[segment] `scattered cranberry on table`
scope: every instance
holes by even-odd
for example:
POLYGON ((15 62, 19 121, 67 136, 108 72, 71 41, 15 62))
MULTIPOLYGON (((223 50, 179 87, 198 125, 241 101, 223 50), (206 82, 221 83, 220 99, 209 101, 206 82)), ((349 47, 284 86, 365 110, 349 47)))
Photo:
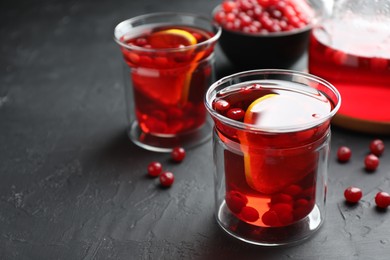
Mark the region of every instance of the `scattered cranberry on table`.
POLYGON ((361 189, 357 187, 349 186, 344 192, 344 196, 346 200, 347 201, 351 203, 357 203, 361 199, 363 194, 361 189))
POLYGON ((370 154, 366 156, 364 162, 366 171, 375 171, 379 165, 379 159, 376 155, 372 154, 370 154))
POLYGON ((186 155, 185 149, 181 147, 177 147, 173 148, 173 149, 171 153, 171 156, 173 160, 173 161, 178 162, 179 162, 183 161, 186 155))
POLYGON ((375 202, 377 206, 377 207, 382 208, 386 208, 390 206, 390 194, 386 193, 388 192, 378 192, 375 197, 375 202))
POLYGON ((350 158, 352 153, 350 148, 346 146, 342 146, 338 148, 337 153, 337 157, 340 162, 345 162, 349 161, 350 158))
POLYGON ((154 161, 150 163, 149 164, 147 168, 147 169, 149 176, 154 177, 155 177, 159 176, 162 170, 162 166, 160 162, 154 161))
POLYGON ((174 180, 174 174, 171 172, 164 172, 160 175, 159 179, 162 186, 167 187, 171 186, 173 184, 174 180))
POLYGON ((378 139, 372 140, 369 146, 371 153, 372 153, 377 156, 381 156, 384 151, 385 147, 385 146, 382 140, 378 139))

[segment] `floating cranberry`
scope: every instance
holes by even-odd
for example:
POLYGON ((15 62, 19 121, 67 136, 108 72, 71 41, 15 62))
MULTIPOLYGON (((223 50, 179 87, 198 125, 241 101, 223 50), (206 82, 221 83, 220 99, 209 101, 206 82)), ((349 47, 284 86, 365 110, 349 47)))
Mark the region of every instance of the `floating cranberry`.
POLYGON ((162 186, 167 187, 171 186, 173 184, 174 180, 174 176, 172 172, 164 172, 160 175, 159 179, 162 186))
POLYGON ((298 185, 293 185, 295 184, 288 186, 284 191, 284 193, 288 194, 294 197, 295 196, 301 193, 302 192, 302 188, 298 185))
POLYGON ((364 161, 365 167, 367 171, 375 171, 379 165, 379 159, 376 155, 372 154, 370 154, 366 156, 364 161))
POLYGON ((254 222, 258 220, 259 219, 259 215, 258 211, 254 208, 252 207, 246 206, 242 208, 241 213, 242 218, 246 221, 250 222, 254 222))
POLYGON ((273 195, 271 199, 271 204, 284 203, 292 203, 293 198, 290 195, 282 193, 278 193, 280 194, 273 195))
POLYGON ((150 163, 149 164, 147 168, 147 169, 149 176, 153 177, 157 177, 159 174, 160 176, 160 174, 162 170, 162 166, 160 162, 154 161, 150 163))
POLYGON ((226 115, 231 119, 238 121, 242 121, 243 120, 245 115, 245 111, 243 109, 239 108, 232 108, 230 109, 229 109, 226 115))
POLYGON ((275 211, 278 215, 278 216, 283 214, 286 213, 291 213, 293 208, 291 204, 283 203, 279 203, 271 206, 271 210, 275 211))
POLYGON ((186 155, 185 149, 182 147, 177 147, 173 148, 173 149, 171 153, 171 156, 173 160, 173 161, 178 162, 179 162, 183 161, 186 155))
POLYGON ((278 216, 276 212, 272 210, 270 210, 266 212, 262 215, 262 221, 265 225, 272 226, 276 226, 279 220, 278 221, 278 216))
POLYGON ((386 208, 390 206, 390 194, 386 193, 388 192, 378 192, 375 197, 375 201, 376 205, 380 208, 386 208))
POLYGON ((135 41, 135 45, 139 46, 141 47, 146 45, 147 43, 148 45, 147 39, 142 37, 141 38, 137 38, 135 41))
POLYGON ((298 208, 300 207, 304 207, 308 206, 309 202, 308 200, 302 198, 297 200, 296 200, 294 204, 294 207, 298 208))
POLYGON ((338 161, 343 162, 348 162, 351 157, 351 155, 352 153, 350 148, 346 146, 340 146, 337 151, 337 155, 338 161))
POLYGON ((248 201, 247 197, 241 193, 233 190, 233 191, 228 192, 226 195, 226 203, 230 210, 235 213, 237 214, 240 213, 243 208, 244 207, 245 207, 248 201))
POLYGON ((384 151, 385 147, 385 146, 382 140, 378 139, 372 140, 369 147, 371 152, 372 153, 377 156, 381 156, 384 151))
POLYGON ((361 189, 356 187, 350 186, 344 192, 344 196, 347 201, 351 203, 356 203, 361 199, 363 194, 361 189))
POLYGON ((225 100, 221 99, 217 100, 214 104, 214 108, 217 112, 221 113, 225 111, 230 108, 230 103, 225 100))

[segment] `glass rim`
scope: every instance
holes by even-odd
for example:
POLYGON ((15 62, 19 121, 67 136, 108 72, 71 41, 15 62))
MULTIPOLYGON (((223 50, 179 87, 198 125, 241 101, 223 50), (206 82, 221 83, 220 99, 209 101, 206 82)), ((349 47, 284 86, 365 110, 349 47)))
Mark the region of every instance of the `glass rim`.
MULTIPOLYGON (((122 47, 138 51, 147 52, 157 52, 161 51, 166 52, 171 52, 186 51, 202 46, 214 43, 218 40, 222 32, 220 25, 211 19, 203 15, 199 14, 182 12, 154 12, 133 17, 122 21, 115 26, 114 31, 114 41, 122 47), (139 47, 141 46, 130 45, 125 43, 120 40, 117 34, 118 29, 130 25, 132 29, 138 26, 131 26, 136 21, 156 17, 190 17, 199 19, 203 20, 216 30, 212 36, 208 39, 199 43, 191 45, 178 48, 164 48, 158 49, 139 47)), ((175 23, 170 23, 176 25, 182 25, 175 23)), ((184 26, 188 24, 183 23, 184 26)))
MULTIPOLYGON (((226 76, 218 80, 211 85, 207 91, 204 98, 205 107, 213 118, 215 118, 223 123, 245 131, 269 133, 282 133, 295 132, 314 127, 322 124, 331 119, 337 112, 341 105, 341 96, 338 90, 329 82, 315 75, 303 72, 284 69, 258 69, 254 70, 243 71, 226 76), (332 92, 337 99, 331 111, 325 116, 315 121, 301 124, 288 125, 276 128, 274 127, 259 127, 256 125, 237 121, 224 116, 218 113, 212 108, 211 103, 216 94, 212 95, 216 88, 221 85, 235 78, 254 75, 266 75, 266 74, 298 76, 318 83, 324 86, 332 92)), ((329 99, 331 98, 327 95, 325 95, 329 99)))

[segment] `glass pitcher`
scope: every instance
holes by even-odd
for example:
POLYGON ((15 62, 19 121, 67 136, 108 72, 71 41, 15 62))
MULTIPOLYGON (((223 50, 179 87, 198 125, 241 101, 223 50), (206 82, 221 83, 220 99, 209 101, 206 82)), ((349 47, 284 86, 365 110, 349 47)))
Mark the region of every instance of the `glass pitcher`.
POLYGON ((337 0, 328 2, 326 12, 322 20, 317 27, 313 29, 309 47, 309 72, 327 80, 339 90, 343 100, 343 104, 333 122, 338 125, 350 129, 369 133, 382 134, 390 134, 390 0, 337 0))

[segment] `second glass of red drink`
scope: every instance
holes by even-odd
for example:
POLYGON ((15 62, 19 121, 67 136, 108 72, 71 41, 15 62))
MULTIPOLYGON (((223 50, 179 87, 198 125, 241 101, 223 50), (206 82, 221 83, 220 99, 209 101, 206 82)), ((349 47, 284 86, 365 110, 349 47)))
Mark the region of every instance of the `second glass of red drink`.
POLYGON ((128 116, 130 123, 128 132, 131 140, 136 144, 148 150, 167 152, 176 146, 191 147, 207 141, 211 136, 211 126, 207 119, 203 101, 204 94, 208 86, 213 82, 214 70, 214 47, 221 32, 219 27, 207 18, 199 15, 179 13, 154 13, 136 17, 122 22, 115 27, 115 40, 120 46, 126 65, 126 98, 128 106, 128 116))

